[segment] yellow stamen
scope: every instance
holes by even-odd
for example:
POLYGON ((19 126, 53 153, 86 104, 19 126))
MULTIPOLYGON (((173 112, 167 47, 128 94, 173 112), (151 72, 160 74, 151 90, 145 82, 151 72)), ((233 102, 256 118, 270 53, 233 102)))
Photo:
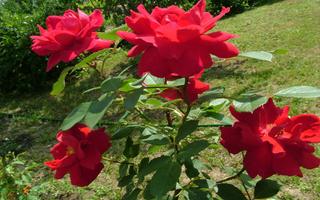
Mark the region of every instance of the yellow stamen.
POLYGON ((67 149, 66 154, 69 156, 75 153, 74 149, 70 146, 68 146, 67 149))

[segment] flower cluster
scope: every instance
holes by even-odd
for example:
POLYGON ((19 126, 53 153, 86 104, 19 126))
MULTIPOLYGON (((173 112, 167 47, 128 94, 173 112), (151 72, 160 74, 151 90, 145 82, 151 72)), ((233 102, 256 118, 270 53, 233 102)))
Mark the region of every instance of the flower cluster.
POLYGON ((309 144, 320 142, 320 118, 312 114, 302 114, 290 118, 288 115, 289 107, 280 108, 275 106, 271 98, 267 103, 257 109, 253 113, 243 112, 237 112, 232 106, 230 109, 231 113, 237 120, 232 127, 225 127, 221 128, 222 138, 221 143, 231 154, 236 154, 242 151, 246 151, 244 159, 244 167, 251 177, 261 176, 262 178, 266 178, 276 174, 290 176, 302 176, 301 167, 312 169, 320 166, 320 159, 313 155, 315 148, 309 144))
POLYGON ((38 25, 40 32, 40 36, 30 36, 33 39, 32 50, 40 56, 50 56, 48 62, 46 71, 49 71, 60 62, 70 62, 85 51, 91 51, 93 52, 101 50, 105 48, 109 48, 113 42, 108 40, 102 40, 97 38, 97 34, 95 31, 100 28, 103 24, 104 19, 100 10, 96 10, 89 16, 84 13, 79 9, 77 13, 71 10, 67 10, 63 16, 49 16, 46 21, 47 30, 38 25))
POLYGON ((64 174, 70 173, 71 184, 78 186, 87 186, 96 178, 103 168, 103 164, 101 162, 102 154, 106 151, 111 147, 110 138, 106 134, 103 128, 92 130, 86 126, 82 124, 77 124, 70 129, 66 131, 62 131, 57 134, 57 139, 59 143, 54 146, 51 150, 54 160, 46 162, 44 163, 53 170, 56 170, 55 178, 60 179, 66 175, 64 174))
POLYGON ((145 73, 150 73, 155 76, 167 79, 179 78, 183 77, 187 79, 187 86, 180 91, 171 89, 165 91, 160 95, 170 100, 180 98, 191 104, 197 99, 198 95, 209 89, 209 85, 200 81, 201 75, 205 69, 213 65, 211 54, 221 58, 230 58, 238 55, 238 49, 232 44, 226 41, 236 37, 235 35, 220 31, 207 33, 216 25, 217 21, 229 12, 230 8, 223 8, 221 12, 218 16, 213 17, 210 13, 205 11, 206 4, 206 0, 200 0, 195 6, 188 11, 186 11, 176 6, 171 6, 167 8, 161 8, 157 7, 149 14, 142 4, 138 6, 138 12, 131 11, 131 15, 125 18, 126 23, 132 30, 132 32, 127 32, 119 31, 117 35, 134 45, 127 55, 133 57, 142 54, 141 58, 138 65, 138 74, 142 76, 145 73))

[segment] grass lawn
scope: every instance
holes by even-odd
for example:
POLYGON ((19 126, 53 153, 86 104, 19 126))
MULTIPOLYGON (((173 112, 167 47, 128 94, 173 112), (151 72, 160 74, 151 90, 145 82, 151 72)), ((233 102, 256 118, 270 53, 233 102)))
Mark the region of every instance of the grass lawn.
MULTIPOLYGON (((298 85, 305 85, 320 86, 320 70, 319 66, 320 60, 320 0, 287 0, 265 5, 221 21, 215 29, 237 34, 241 36, 233 41, 242 51, 287 49, 288 54, 276 56, 273 63, 243 59, 214 67, 205 72, 204 79, 214 86, 225 86, 229 95, 236 95, 247 91, 254 90, 269 96, 283 88, 298 85)), ((1 117, 3 127, 0 134, 0 139, 14 135, 27 134, 32 136, 34 145, 22 154, 22 159, 26 160, 26 166, 33 162, 40 163, 49 158, 49 149, 55 142, 54 138, 59 125, 59 119, 63 119, 70 110, 79 103, 92 98, 90 95, 81 95, 81 92, 93 86, 93 80, 85 80, 73 85, 69 85, 64 96, 57 98, 51 97, 48 92, 41 94, 34 94, 26 96, 0 96, 0 112, 16 114, 16 117, 1 117), (55 123, 47 118, 54 119, 58 119, 55 123), (42 120, 38 118, 46 118, 42 120)), ((75 188, 67 184, 68 180, 56 181, 52 180, 52 175, 46 168, 39 165, 35 167, 32 173, 33 184, 30 193, 41 199, 120 199, 121 193, 117 186, 117 168, 116 164, 105 162, 105 169, 96 181, 87 188, 75 188)), ((283 185, 281 194, 278 195, 278 199, 299 199, 313 200, 320 199, 320 169, 304 171, 305 176, 301 178, 289 177, 272 177, 278 179, 283 185)), ((308 112, 320 115, 320 99, 307 100, 284 98, 276 98, 278 105, 291 104, 291 114, 304 113, 308 112)), ((234 157, 224 158, 226 153, 221 147, 214 158, 210 152, 203 153, 214 166, 235 165, 234 157)), ((215 170, 210 174, 214 178, 226 175, 223 171, 215 170)), ((117 157, 113 150, 108 156, 117 157)), ((320 147, 317 153, 320 157, 320 147)))

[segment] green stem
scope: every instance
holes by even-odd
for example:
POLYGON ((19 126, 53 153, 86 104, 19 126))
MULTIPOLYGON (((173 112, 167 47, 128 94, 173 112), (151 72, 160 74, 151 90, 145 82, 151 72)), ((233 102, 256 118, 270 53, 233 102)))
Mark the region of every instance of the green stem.
POLYGON ((183 118, 182 123, 184 123, 186 121, 189 114, 191 110, 191 106, 192 107, 189 103, 188 106, 183 118))
POLYGON ((142 118, 143 118, 149 122, 153 121, 145 115, 142 111, 137 108, 135 108, 135 109, 142 118))
POLYGON ((108 162, 121 164, 122 163, 130 164, 131 165, 135 165, 135 164, 131 162, 123 161, 112 160, 105 158, 102 159, 108 162))
POLYGON ((236 175, 232 176, 222 180, 215 182, 219 184, 220 183, 226 182, 234 179, 239 177, 245 170, 243 167, 236 175))
POLYGON ((246 195, 247 195, 249 200, 253 200, 252 199, 249 192, 247 187, 245 185, 242 179, 240 178, 241 183, 246 193, 246 195))
MULTIPOLYGON (((187 78, 185 78, 185 82, 183 92, 183 97, 184 101, 187 105, 187 109, 183 117, 182 122, 179 127, 179 128, 184 124, 187 119, 187 118, 190 113, 192 106, 189 101, 187 93, 187 87, 189 79, 187 78)), ((175 189, 173 197, 173 200, 178 200, 179 198, 179 194, 181 191, 181 189, 175 189)), ((174 140, 174 145, 176 153, 180 152, 179 151, 179 143, 176 143, 176 140, 174 140)))

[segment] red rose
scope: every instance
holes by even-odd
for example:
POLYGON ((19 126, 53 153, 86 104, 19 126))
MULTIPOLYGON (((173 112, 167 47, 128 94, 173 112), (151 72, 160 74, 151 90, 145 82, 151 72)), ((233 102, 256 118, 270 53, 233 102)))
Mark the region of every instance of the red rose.
POLYGON ((241 113, 236 111, 233 107, 230 107, 231 114, 238 120, 232 127, 224 127, 220 129, 222 134, 221 144, 231 153, 235 154, 245 150, 246 152, 244 159, 244 166, 248 173, 252 177, 260 176, 266 178, 276 174, 290 176, 303 176, 300 167, 311 169, 320 166, 320 159, 313 155, 315 148, 309 144, 320 142, 320 118, 312 114, 303 114, 289 118, 288 113, 289 107, 280 108, 276 107, 271 98, 267 103, 257 109, 253 113, 245 112, 241 113))
POLYGON ((218 32, 206 33, 214 27, 217 21, 229 12, 229 8, 223 8, 219 16, 213 17, 209 12, 205 12, 205 8, 206 4, 205 0, 200 0, 194 7, 187 12, 176 6, 171 6, 167 8, 162 8, 156 7, 150 15, 146 10, 142 4, 137 7, 138 12, 131 11, 131 15, 125 18, 126 23, 132 30, 132 32, 125 32, 119 31, 118 35, 135 46, 128 52, 128 56, 132 57, 143 53, 138 66, 138 74, 141 75, 148 72, 155 76, 165 78, 172 76, 188 77, 198 73, 205 68, 209 68, 213 63, 210 55, 212 54, 222 58, 226 58, 233 57, 238 55, 238 49, 232 44, 225 41, 237 36, 223 32, 218 32))
POLYGON ((57 140, 60 142, 51 149, 51 153, 55 159, 44 163, 53 170, 56 170, 55 179, 61 179, 65 174, 70 173, 71 184, 78 186, 86 186, 90 184, 98 175, 104 166, 101 162, 101 157, 104 152, 108 150, 111 146, 110 139, 105 133, 103 128, 95 130, 91 130, 91 129, 82 124, 78 124, 66 131, 62 131, 57 134, 57 140))
POLYGON ((210 89, 210 85, 199 80, 203 72, 202 70, 200 73, 192 77, 189 77, 188 83, 185 92, 183 87, 180 90, 176 89, 166 89, 159 95, 168 100, 183 99, 188 103, 192 103, 196 101, 198 99, 198 95, 210 89))
POLYGON ((61 61, 66 62, 71 61, 84 51, 98 51, 105 48, 109 48, 113 41, 98 39, 95 31, 101 27, 103 23, 103 17, 100 10, 96 10, 89 16, 78 9, 78 13, 71 10, 66 11, 63 16, 49 16, 46 21, 47 30, 38 25, 40 32, 40 36, 31 36, 33 41, 32 50, 40 56, 50 56, 48 62, 46 71, 50 70, 61 61))

